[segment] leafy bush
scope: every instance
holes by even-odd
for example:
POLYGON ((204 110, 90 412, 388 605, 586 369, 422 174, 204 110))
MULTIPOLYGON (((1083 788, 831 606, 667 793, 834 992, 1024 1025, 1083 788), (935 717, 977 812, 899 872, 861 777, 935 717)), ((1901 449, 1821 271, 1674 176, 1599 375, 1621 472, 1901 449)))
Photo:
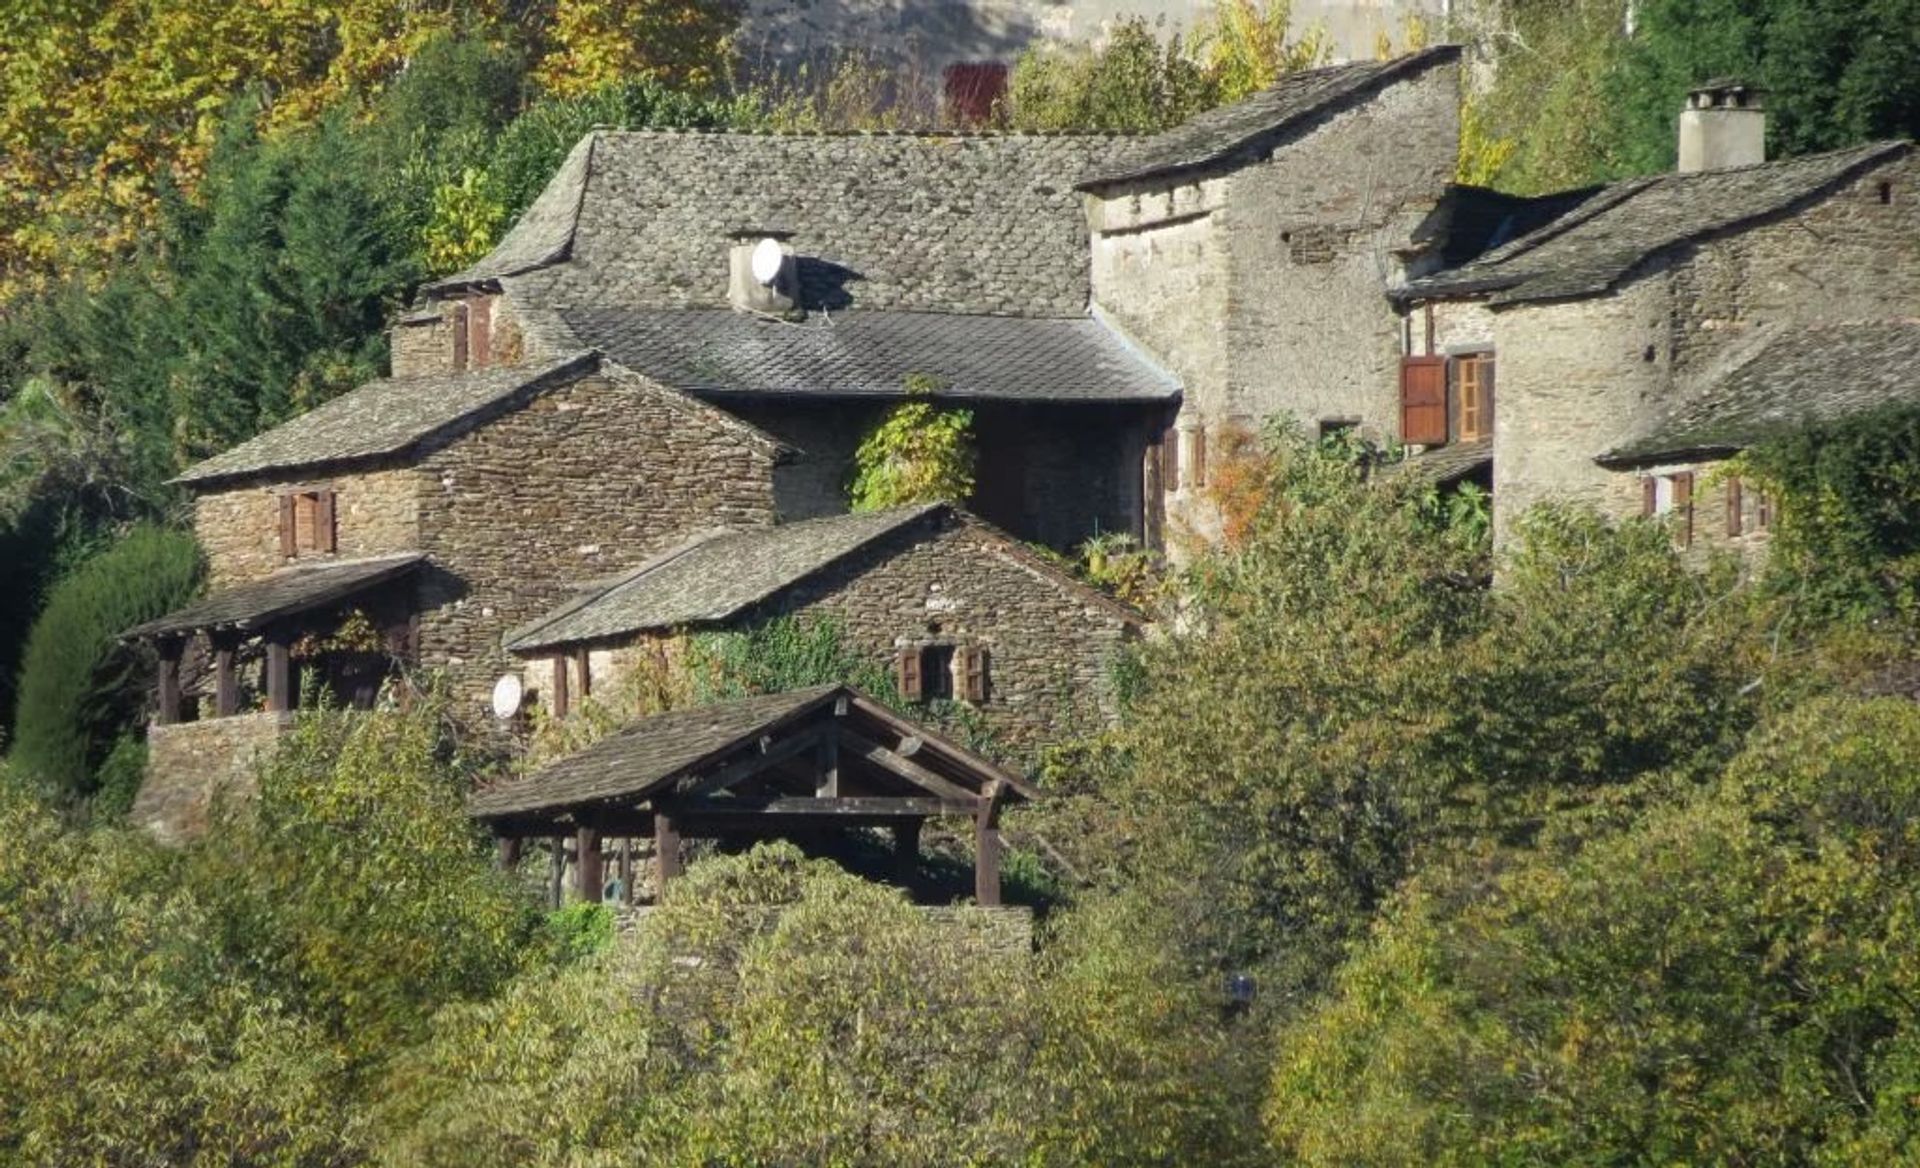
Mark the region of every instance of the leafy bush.
POLYGON ((684 660, 695 700, 700 702, 783 692, 831 683, 851 684, 888 705, 900 704, 892 673, 847 645, 842 628, 832 616, 776 617, 743 631, 695 635, 684 660))
POLYGON ((122 736, 140 725, 155 667, 151 653, 120 642, 120 635, 136 624, 162 615, 186 601, 199 579, 198 549, 189 535, 143 525, 79 566, 55 586, 30 636, 21 673, 12 761, 47 791, 63 799, 84 799, 100 788, 96 771, 122 736))
MULTIPOLYGON (((909 400, 893 408, 860 443, 854 455, 855 475, 849 491, 853 511, 871 511, 929 502, 963 502, 973 494, 977 454, 972 433, 973 411, 936 406, 928 400, 909 400)), ((928 395, 938 387, 932 379, 910 377, 906 388, 911 395, 928 395)))

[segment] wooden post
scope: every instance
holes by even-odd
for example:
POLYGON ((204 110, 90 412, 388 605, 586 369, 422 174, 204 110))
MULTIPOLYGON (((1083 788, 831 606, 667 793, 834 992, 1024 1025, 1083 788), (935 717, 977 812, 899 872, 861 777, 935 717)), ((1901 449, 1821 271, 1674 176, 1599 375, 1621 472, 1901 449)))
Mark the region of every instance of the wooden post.
POLYGON ((819 750, 819 762, 820 772, 816 788, 816 796, 823 798, 839 798, 839 737, 837 729, 829 729, 822 741, 819 750))
POLYGON ((590 696, 592 691, 591 683, 590 650, 584 647, 577 650, 575 656, 579 685, 579 695, 583 700, 590 696))
POLYGON ((499 837, 496 842, 496 858, 498 867, 502 870, 510 872, 517 868, 521 858, 522 842, 518 837, 499 837))
POLYGON ((238 713, 239 696, 235 664, 235 645, 230 638, 223 636, 214 639, 216 673, 215 714, 220 717, 231 716, 238 713))
POLYGON ((292 681, 292 669, 289 645, 283 633, 275 632, 268 637, 266 655, 268 710, 274 712, 285 712, 293 709, 292 681))
POLYGON ((634 898, 633 879, 634 875, 633 854, 633 840, 629 835, 620 839, 618 855, 618 876, 621 886, 623 903, 631 905, 634 898))
POLYGON ((922 827, 922 820, 913 819, 894 824, 894 871, 897 882, 911 893, 917 886, 919 851, 919 839, 922 827))
POLYGON ((581 826, 576 830, 575 861, 576 891, 578 899, 587 903, 599 903, 602 899, 602 869, 599 834, 590 826, 581 826))
POLYGON ((565 839, 562 835, 550 838, 549 887, 549 896, 550 906, 557 909, 561 906, 563 899, 565 861, 565 839))
POLYGON ((663 894, 668 882, 681 873, 680 836, 672 817, 667 811, 656 809, 654 820, 658 891, 663 894))
POLYGON ((976 882, 975 899, 980 906, 996 907, 1001 904, 1001 842, 998 824, 1001 790, 999 781, 988 784, 975 818, 975 835, 976 853, 975 868, 976 882))
POLYGON ((177 638, 166 638, 159 641, 157 648, 159 656, 157 706, 155 721, 159 724, 173 724, 181 719, 180 665, 182 650, 182 641, 177 638))
POLYGON ((555 719, 567 717, 570 709, 568 667, 568 656, 562 653, 555 656, 554 663, 553 692, 551 702, 551 714, 555 719))

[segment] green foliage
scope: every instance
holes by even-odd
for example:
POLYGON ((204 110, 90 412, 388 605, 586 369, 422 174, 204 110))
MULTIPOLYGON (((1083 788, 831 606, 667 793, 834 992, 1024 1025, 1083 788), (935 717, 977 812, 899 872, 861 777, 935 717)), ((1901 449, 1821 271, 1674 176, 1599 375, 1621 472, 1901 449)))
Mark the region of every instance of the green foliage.
POLYGON ((691 639, 684 664, 694 700, 701 703, 762 694, 770 694, 834 683, 851 684, 888 705, 899 705, 898 690, 890 672, 848 646, 840 623, 829 615, 773 618, 744 631, 700 634, 691 639))
POLYGON ((137 527, 111 546, 83 563, 56 585, 29 638, 21 673, 12 760, 47 792, 63 800, 78 800, 93 795, 105 781, 95 773, 123 735, 142 724, 147 690, 154 676, 152 655, 118 640, 129 627, 163 614, 187 600, 198 580, 200 567, 197 549, 190 536, 154 527, 137 527))
MULTIPOLYGON (((854 511, 870 511, 929 502, 964 502, 973 493, 977 455, 972 432, 973 411, 940 407, 917 397, 893 408, 860 443, 854 455, 855 471, 849 496, 854 511)), ((936 391, 938 383, 921 376, 908 377, 908 394, 923 395, 936 391)))
POLYGON ((1897 613, 1908 619, 1920 612, 1920 409, 1893 407, 1835 423, 1807 426, 1745 452, 1730 469, 1775 497, 1777 514, 1768 567, 1772 589, 1792 601, 1795 621, 1818 624, 1839 619, 1864 620, 1897 613))
POLYGON ((546 925, 551 944, 562 963, 576 962, 605 951, 614 943, 615 925, 612 908, 602 903, 575 902, 548 914, 546 925))
POLYGON ((230 808, 189 854, 190 878, 216 906, 227 944, 244 954, 262 991, 298 1006, 354 1067, 375 1061, 417 1034, 433 1011, 450 1001, 488 996, 535 954, 539 917, 497 870, 463 812, 461 767, 445 750, 442 707, 434 700, 408 712, 359 713, 324 710, 304 715, 259 773, 257 797, 230 808))

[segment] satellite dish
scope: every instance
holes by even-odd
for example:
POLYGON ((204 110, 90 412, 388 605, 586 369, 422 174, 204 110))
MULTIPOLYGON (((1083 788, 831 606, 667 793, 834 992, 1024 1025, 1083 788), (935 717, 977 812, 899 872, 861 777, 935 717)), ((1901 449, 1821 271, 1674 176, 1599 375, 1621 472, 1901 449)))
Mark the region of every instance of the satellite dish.
POLYGON ((754 277, 761 285, 770 286, 775 283, 785 262, 785 252, 778 240, 771 238, 763 238, 754 248, 751 255, 751 270, 754 277))
POLYGON ((507 674, 500 677, 494 685, 492 693, 492 708, 495 716, 503 720, 511 719, 520 712, 524 699, 524 688, 520 676, 516 674, 507 674))

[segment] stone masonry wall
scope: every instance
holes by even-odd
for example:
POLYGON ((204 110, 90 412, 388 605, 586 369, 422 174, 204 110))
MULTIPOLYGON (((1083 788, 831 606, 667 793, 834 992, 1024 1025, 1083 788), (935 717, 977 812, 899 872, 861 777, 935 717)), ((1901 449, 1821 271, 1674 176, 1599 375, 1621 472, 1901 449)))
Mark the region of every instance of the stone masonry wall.
POLYGON ((1376 438, 1398 432, 1397 369, 1402 347, 1400 320, 1384 293, 1400 276, 1394 249, 1406 246, 1414 230, 1439 202, 1457 164, 1459 67, 1449 62, 1384 88, 1372 99, 1330 117, 1274 154, 1270 161, 1232 175, 1222 220, 1231 255, 1228 339, 1230 366, 1226 413, 1261 419, 1288 413, 1309 426, 1322 419, 1357 420, 1376 438))
POLYGON ((422 459, 420 480, 421 548, 433 555, 436 567, 422 583, 421 663, 447 670, 461 695, 482 700, 496 676, 513 665, 500 646, 502 633, 554 607, 575 585, 626 568, 700 530, 768 524, 774 521, 773 470, 776 448, 762 435, 725 414, 639 378, 601 374, 547 393, 518 411, 455 439, 422 459))
POLYGON ((788 229, 808 307, 894 309, 993 314, 1080 316, 1088 306, 1087 239, 1077 179, 1130 144, 1126 137, 1097 135, 765 134, 648 131, 598 133, 572 244, 571 261, 516 278, 516 296, 542 306, 726 306, 732 232, 788 229))
POLYGON ((420 542, 419 479, 415 470, 403 467, 309 478, 291 476, 263 484, 250 484, 203 493, 195 499, 195 533, 209 563, 209 586, 215 589, 260 578, 289 565, 357 558, 417 550, 420 542), (335 492, 337 553, 329 555, 308 552, 291 561, 280 554, 278 496, 286 490, 330 486, 335 492))
MULTIPOLYGON (((446 375, 454 372, 455 332, 453 321, 460 299, 439 300, 405 318, 389 331, 392 377, 397 378, 446 375)), ((490 313, 488 356, 490 364, 510 365, 556 359, 559 353, 531 350, 515 304, 509 295, 487 294, 490 313)))
POLYGON ((254 770, 290 725, 292 715, 280 713, 255 713, 202 721, 148 727, 148 760, 144 780, 130 812, 131 821, 167 843, 182 842, 205 831, 217 795, 249 796, 255 789, 254 770))
POLYGON ((938 642, 981 645, 989 651, 989 698, 977 711, 988 728, 1016 754, 1096 727, 1114 715, 1110 668, 1130 632, 1118 609, 1063 581, 986 528, 956 519, 931 537, 919 526, 883 540, 773 601, 775 607, 752 615, 747 622, 785 613, 832 614, 842 625, 850 643, 889 669, 899 647, 938 642))

